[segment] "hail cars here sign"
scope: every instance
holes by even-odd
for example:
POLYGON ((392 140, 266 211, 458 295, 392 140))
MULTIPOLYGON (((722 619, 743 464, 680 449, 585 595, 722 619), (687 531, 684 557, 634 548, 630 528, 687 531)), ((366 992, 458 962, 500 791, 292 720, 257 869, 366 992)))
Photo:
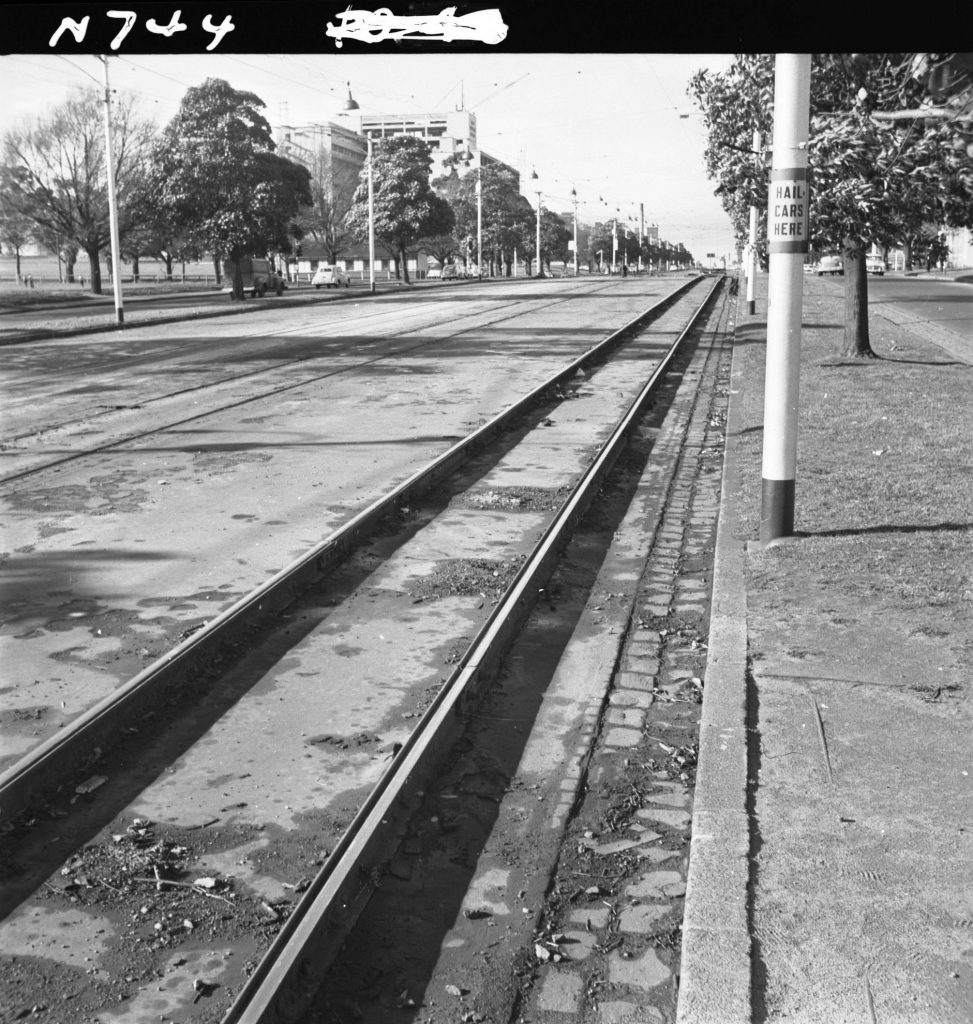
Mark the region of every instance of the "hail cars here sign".
POLYGON ((779 168, 772 170, 769 195, 768 249, 770 253, 806 253, 808 249, 808 210, 809 204, 807 168, 779 168))

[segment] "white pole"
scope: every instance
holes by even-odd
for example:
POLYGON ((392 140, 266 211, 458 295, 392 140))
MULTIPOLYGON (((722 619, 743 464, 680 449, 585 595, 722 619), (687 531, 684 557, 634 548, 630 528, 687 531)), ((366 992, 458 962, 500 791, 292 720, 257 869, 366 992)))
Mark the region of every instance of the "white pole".
MULTIPOLYGON (((747 302, 749 315, 755 315, 755 298, 757 263, 757 245, 758 211, 756 206, 751 206, 749 210, 749 236, 747 270, 747 302)), ((759 157, 761 145, 761 133, 755 130, 753 134, 752 148, 755 155, 755 164, 759 169, 759 157)))
POLYGON ((747 257, 747 303, 749 316, 755 314, 755 298, 757 258, 757 244, 758 212, 757 207, 751 206, 749 212, 750 217, 749 228, 749 237, 747 257))
POLYGON ((482 183, 478 173, 476 185, 477 211, 477 254, 478 280, 482 278, 482 183))
POLYGON ((578 267, 578 226, 577 211, 578 203, 576 193, 572 190, 573 197, 574 217, 574 276, 577 277, 579 272, 578 267))
POLYGON ((794 534, 794 521, 802 302, 803 298, 803 261, 808 249, 807 145, 809 122, 810 54, 780 54, 776 56, 772 171, 768 199, 768 230, 769 274, 760 540, 764 543, 794 534))
POLYGON ((535 277, 539 277, 543 276, 541 253, 541 192, 538 190, 537 195, 538 199, 536 225, 536 257, 537 265, 535 273, 535 277))
POLYGON ((640 221, 639 244, 638 269, 641 274, 642 269, 642 255, 641 248, 643 243, 644 229, 644 204, 640 202, 640 221))
POLYGON ((119 236, 117 204, 112 145, 110 90, 107 55, 101 58, 104 68, 105 92, 105 124, 109 214, 112 267, 113 289, 117 323, 122 324, 124 320, 124 315, 119 266, 119 236))
POLYGON ((369 230, 369 270, 370 290, 373 294, 376 289, 374 268, 375 264, 374 221, 373 169, 372 164, 373 146, 372 139, 369 135, 367 139, 368 157, 368 208, 369 230))

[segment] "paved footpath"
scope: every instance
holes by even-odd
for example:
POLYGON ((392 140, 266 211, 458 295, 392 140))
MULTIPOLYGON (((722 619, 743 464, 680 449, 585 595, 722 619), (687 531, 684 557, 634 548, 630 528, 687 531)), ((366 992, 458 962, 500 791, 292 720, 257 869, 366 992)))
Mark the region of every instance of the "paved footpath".
MULTIPOLYGON (((754 317, 739 315, 726 434, 727 438, 685 914, 677 1024, 738 1024, 781 1021, 797 1024, 971 1024, 973 1017, 973 716, 965 679, 952 700, 923 699, 891 679, 896 652, 908 642, 889 627, 884 635, 854 638, 832 647, 835 630, 818 638, 826 649, 817 663, 788 658, 788 630, 747 604, 746 565, 759 546, 747 538, 738 460, 742 440, 760 429, 743 407, 745 390, 764 387, 756 377, 765 331, 765 302, 754 317)), ((892 318, 935 345, 960 373, 973 363, 973 341, 955 333, 944 346, 941 327, 892 318)), ((840 323, 840 295, 835 293, 833 316, 840 323)), ((798 558, 800 539, 789 548, 798 558)))

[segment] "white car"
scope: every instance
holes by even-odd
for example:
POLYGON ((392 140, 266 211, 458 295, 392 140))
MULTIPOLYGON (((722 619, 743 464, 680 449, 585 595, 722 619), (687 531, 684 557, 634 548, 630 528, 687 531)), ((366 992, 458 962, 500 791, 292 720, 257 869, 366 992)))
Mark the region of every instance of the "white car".
POLYGON ((879 276, 883 276, 886 269, 885 261, 879 256, 866 256, 866 273, 879 276))
POLYGON ((844 275, 843 261, 841 257, 835 256, 824 256, 818 262, 815 267, 815 272, 817 276, 822 276, 826 274, 833 275, 844 275))
POLYGON ((320 267, 316 270, 311 282, 313 286, 317 289, 321 287, 339 287, 343 284, 346 288, 350 286, 350 279, 345 271, 335 266, 326 265, 320 267))

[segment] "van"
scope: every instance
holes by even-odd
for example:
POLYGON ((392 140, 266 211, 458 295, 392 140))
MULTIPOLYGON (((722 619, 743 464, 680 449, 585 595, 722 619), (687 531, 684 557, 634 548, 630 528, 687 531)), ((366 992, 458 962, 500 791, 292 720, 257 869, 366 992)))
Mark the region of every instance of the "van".
MULTIPOLYGON (((270 260, 262 258, 245 258, 239 261, 244 291, 254 297, 263 297, 268 290, 280 296, 286 287, 283 277, 276 272, 270 260)), ((222 291, 232 293, 235 265, 233 261, 224 260, 222 266, 224 285, 222 291)))

